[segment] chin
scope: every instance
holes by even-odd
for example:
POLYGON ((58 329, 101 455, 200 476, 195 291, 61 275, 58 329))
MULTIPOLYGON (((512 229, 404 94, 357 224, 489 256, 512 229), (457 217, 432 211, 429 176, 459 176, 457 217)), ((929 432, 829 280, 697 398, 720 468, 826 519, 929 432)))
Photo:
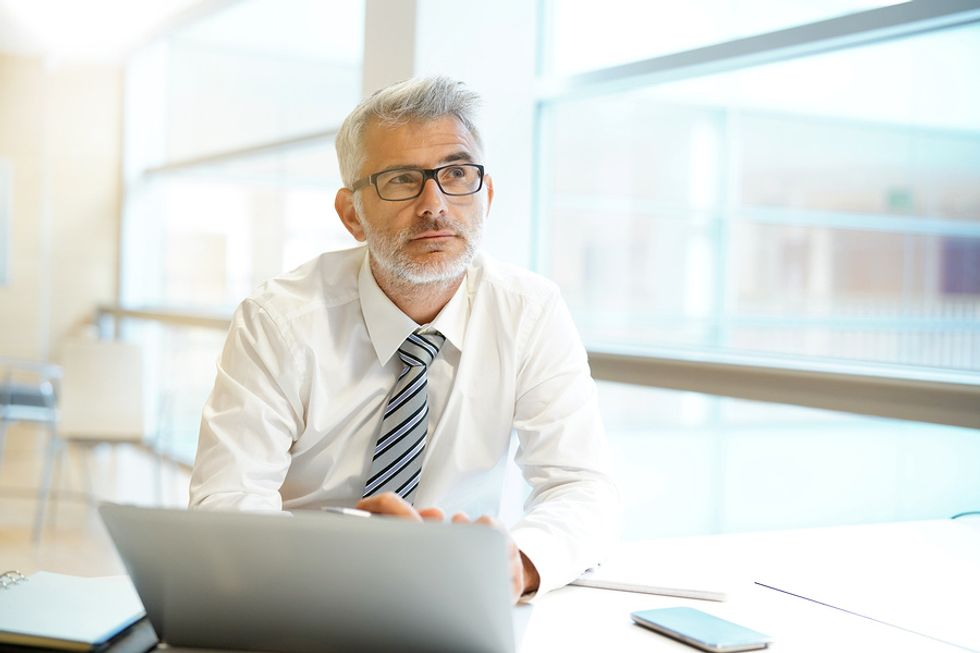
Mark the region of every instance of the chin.
POLYGON ((473 258, 472 253, 465 252, 453 254, 445 251, 429 252, 422 256, 402 261, 396 267, 396 274, 401 278, 414 284, 425 284, 454 281, 463 275, 473 258))
POLYGON ((477 242, 461 235, 446 242, 433 242, 403 241, 399 243, 392 240, 378 239, 368 239, 368 247, 375 262, 389 277, 411 285, 425 285, 451 282, 460 279, 474 258, 477 242))

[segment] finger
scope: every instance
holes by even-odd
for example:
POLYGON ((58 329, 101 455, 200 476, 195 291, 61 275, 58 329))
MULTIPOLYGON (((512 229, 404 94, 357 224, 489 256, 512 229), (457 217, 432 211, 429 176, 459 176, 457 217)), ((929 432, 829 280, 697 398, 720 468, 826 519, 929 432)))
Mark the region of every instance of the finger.
POLYGON ((496 528, 501 528, 500 522, 492 517, 487 515, 483 515, 477 519, 475 523, 485 525, 496 528))
POLYGON ((437 521, 441 522, 445 520, 445 515, 443 511, 435 506, 421 509, 418 511, 423 520, 428 521, 437 521))
POLYGON ((386 492, 381 494, 365 498, 360 501, 356 504, 356 508, 376 514, 394 516, 415 521, 422 521, 421 515, 407 502, 398 495, 392 492, 386 492))
POLYGON ((521 592, 537 592, 540 585, 540 577, 536 567, 532 561, 522 552, 518 549, 518 553, 521 565, 522 587, 521 592))
POLYGON ((458 512, 453 515, 452 520, 453 523, 470 523, 471 521, 466 513, 458 512))
POLYGON ((523 573, 523 567, 519 555, 512 555, 511 562, 512 597, 516 603, 518 601, 524 590, 525 581, 523 573))

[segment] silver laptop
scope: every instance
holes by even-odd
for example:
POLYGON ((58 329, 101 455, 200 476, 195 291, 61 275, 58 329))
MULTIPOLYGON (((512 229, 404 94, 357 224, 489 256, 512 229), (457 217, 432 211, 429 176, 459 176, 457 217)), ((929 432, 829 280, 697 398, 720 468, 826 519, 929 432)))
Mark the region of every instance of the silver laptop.
POLYGON ((362 518, 315 512, 289 514, 187 511, 104 504, 99 510, 160 640, 172 647, 186 647, 293 652, 322 651, 433 651, 512 652, 515 647, 505 537, 486 526, 411 522, 385 517, 362 518))

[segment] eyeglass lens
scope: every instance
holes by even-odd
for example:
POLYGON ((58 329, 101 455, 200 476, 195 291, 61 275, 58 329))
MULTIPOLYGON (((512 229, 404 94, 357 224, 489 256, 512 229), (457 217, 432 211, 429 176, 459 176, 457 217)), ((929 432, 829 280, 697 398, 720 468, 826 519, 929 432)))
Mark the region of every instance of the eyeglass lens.
MULTIPOLYGON (((378 175, 376 179, 376 186, 381 199, 395 200, 412 198, 420 194, 425 177, 423 171, 414 169, 391 170, 378 175)), ((482 179, 479 168, 475 165, 462 164, 438 168, 435 173, 435 179, 442 192, 448 195, 467 195, 475 192, 480 188, 482 179)))

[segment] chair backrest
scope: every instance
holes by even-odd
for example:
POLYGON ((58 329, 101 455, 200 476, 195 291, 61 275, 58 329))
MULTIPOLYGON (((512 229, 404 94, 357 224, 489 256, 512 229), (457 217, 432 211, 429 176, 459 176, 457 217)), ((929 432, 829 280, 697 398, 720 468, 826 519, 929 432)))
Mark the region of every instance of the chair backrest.
POLYGON ((144 433, 143 373, 142 351, 138 345, 113 341, 87 340, 69 340, 62 345, 62 359, 63 374, 59 398, 59 432, 64 438, 112 441, 141 441, 144 433))
POLYGON ((0 430, 4 426, 3 422, 29 421, 44 422, 54 422, 56 418, 56 400, 54 387, 61 376, 60 366, 42 362, 0 357, 0 430))

